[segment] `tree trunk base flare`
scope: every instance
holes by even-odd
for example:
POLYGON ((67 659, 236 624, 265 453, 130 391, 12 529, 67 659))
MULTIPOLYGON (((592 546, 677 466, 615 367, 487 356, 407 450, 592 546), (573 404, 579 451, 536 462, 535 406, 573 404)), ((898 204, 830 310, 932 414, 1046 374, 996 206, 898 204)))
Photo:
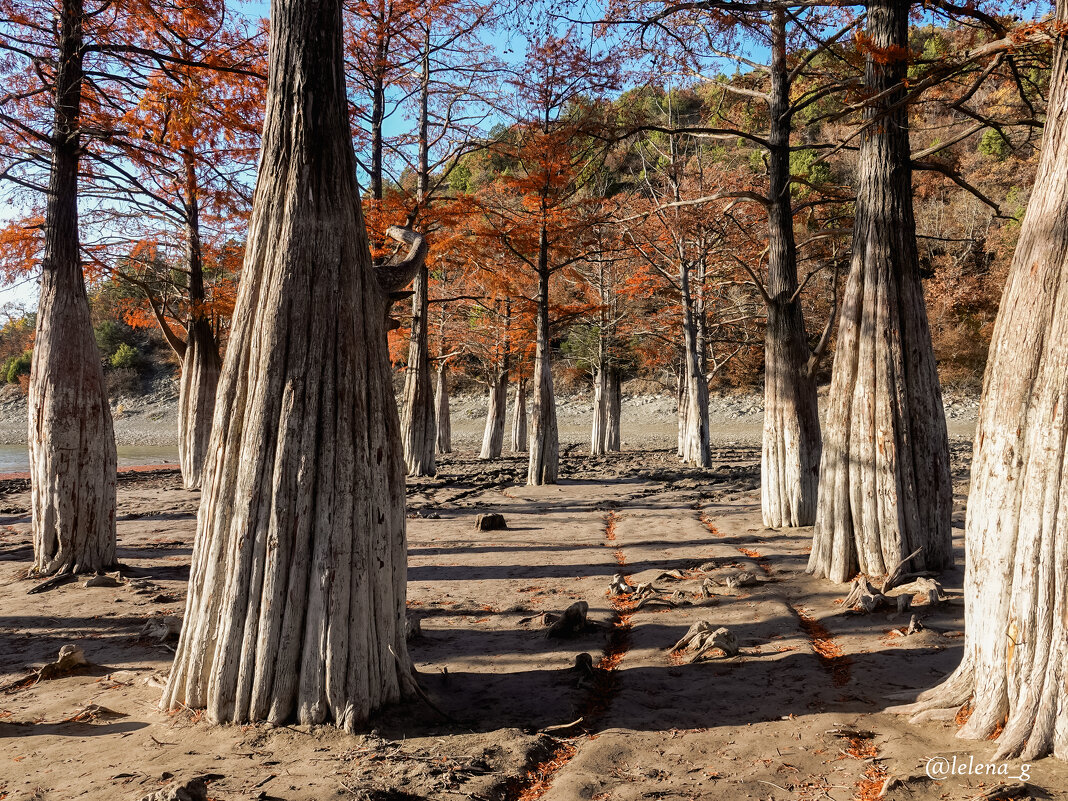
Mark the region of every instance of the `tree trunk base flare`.
POLYGON ((821 449, 821 436, 815 380, 808 374, 808 356, 801 311, 796 301, 785 304, 774 301, 768 304, 768 319, 765 349, 765 393, 761 464, 761 503, 763 523, 768 528, 811 526, 815 519, 821 449))
MULTIPOLYGON (((904 93, 905 61, 900 59, 888 63, 869 57, 866 74, 867 91, 880 98, 879 107, 866 110, 868 125, 860 145, 859 182, 851 269, 843 299, 820 472, 819 494, 809 572, 836 582, 845 582, 858 572, 873 576, 885 574, 907 554, 923 548, 912 564, 912 570, 944 570, 952 565, 951 529, 952 495, 947 431, 920 278, 913 213, 910 159, 906 113, 898 98, 904 93)), ((869 5, 868 26, 874 49, 881 52, 907 51, 908 1, 880 0, 869 5)))
POLYGON ((510 445, 512 453, 522 453, 527 451, 528 443, 527 411, 526 406, 526 380, 519 377, 515 386, 510 445))
POLYGON ((67 278, 78 286, 59 289, 53 276, 43 276, 29 394, 29 450, 34 561, 31 572, 37 576, 103 571, 115 565, 116 453, 111 412, 106 396, 99 354, 93 336, 80 268, 77 275, 67 278))
POLYGON ((620 379, 618 370, 608 366, 599 366, 596 371, 594 383, 595 396, 594 401, 594 412, 591 436, 591 455, 598 456, 611 452, 618 452, 620 448, 620 379))
POLYGON ((437 432, 435 417, 435 400, 431 385, 429 347, 427 335, 428 313, 428 290, 429 274, 424 263, 417 275, 414 284, 412 323, 408 362, 404 391, 402 433, 407 475, 412 476, 434 476, 436 472, 435 455, 437 432))
POLYGON ((711 465, 708 388, 703 375, 696 372, 687 376, 686 408, 682 460, 686 464, 697 467, 707 467, 711 465))
POLYGON ((508 371, 504 370, 495 375, 489 389, 489 398, 485 428, 479 459, 486 460, 500 458, 503 447, 505 422, 507 406, 508 371))
MULTIPOLYGON (((994 328, 978 419, 966 521, 965 640, 961 666, 939 686, 920 695, 916 703, 890 710, 917 715, 931 710, 956 708, 970 701, 971 712, 958 737, 988 739, 1000 731, 996 759, 1034 760, 1050 754, 1068 760, 1068 481, 1068 283, 1068 52, 1062 37, 1056 45, 1046 123, 1038 171, 994 328)), ((1057 7, 1057 24, 1068 22, 1068 6, 1062 2, 1057 7)))
POLYGON ((435 398, 436 445, 438 454, 451 453, 451 416, 450 409, 447 366, 444 359, 438 364, 437 377, 437 384, 435 398))
POLYGON ((199 489, 202 482, 204 463, 207 457, 221 365, 219 349, 209 321, 202 317, 195 317, 190 323, 181 368, 179 406, 179 458, 185 489, 199 489))
POLYGON ((388 234, 412 245, 409 257, 376 269, 372 264, 361 212, 343 72, 341 0, 273 0, 268 99, 257 188, 230 341, 226 352, 203 486, 184 623, 161 709, 204 708, 209 722, 331 723, 352 732, 377 710, 409 694, 405 623, 406 559, 404 463, 385 332, 389 294, 410 281, 427 253, 423 237, 393 228, 388 234))

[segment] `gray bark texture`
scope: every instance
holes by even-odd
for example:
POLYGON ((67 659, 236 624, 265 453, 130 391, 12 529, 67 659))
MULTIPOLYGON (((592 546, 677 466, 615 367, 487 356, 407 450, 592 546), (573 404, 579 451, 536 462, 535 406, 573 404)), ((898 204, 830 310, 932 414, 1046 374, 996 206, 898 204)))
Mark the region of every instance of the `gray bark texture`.
MULTIPOLYGON (((545 266, 539 273, 539 294, 538 301, 532 411, 529 444, 528 485, 556 484, 559 460, 559 440, 555 399, 551 369, 549 311, 549 288, 550 272, 545 266)), ((541 234, 543 258, 545 251, 545 231, 541 234)))
POLYGON ((195 170, 190 158, 186 168, 186 185, 188 296, 191 309, 185 342, 178 341, 154 302, 159 324, 179 357, 181 366, 179 409, 179 454, 184 486, 189 489, 200 488, 209 445, 216 396, 221 369, 221 360, 219 346, 210 322, 204 313, 205 295, 202 251, 199 229, 199 205, 195 170))
POLYGON ((608 364, 597 368, 594 379, 594 411, 591 436, 591 455, 602 455, 620 450, 620 377, 618 369, 608 364))
POLYGON ((431 372, 428 337, 428 294, 429 274, 425 265, 420 268, 414 283, 413 308, 407 370, 405 378, 402 430, 403 443, 408 476, 432 476, 436 474, 435 451, 437 432, 435 417, 435 400, 431 385, 431 372))
MULTIPOLYGON (((1039 167, 995 325, 979 412, 966 523, 965 638, 962 664, 943 684, 921 695, 917 703, 893 711, 913 713, 971 703, 971 714, 957 736, 987 740, 1002 726, 995 758, 1033 760, 1051 754, 1068 760, 1068 482, 1068 208, 1068 52, 1062 37, 1056 46, 1048 109, 1039 167)), ((1068 23, 1068 5, 1061 1, 1056 12, 1059 25, 1068 23)))
POLYGON ((708 387, 703 368, 703 358, 690 283, 690 270, 684 266, 680 270, 680 283, 682 292, 685 377, 685 416, 680 415, 680 422, 682 426, 680 447, 682 461, 693 466, 708 467, 711 463, 708 398, 708 387))
POLYGON ((858 164, 858 187, 851 267, 840 318, 820 476, 818 507, 808 572, 843 583, 859 572, 873 576, 886 574, 910 553, 922 548, 905 570, 943 570, 952 564, 951 535, 952 499, 947 432, 919 272, 913 211, 907 109, 901 101, 905 88, 909 1, 881 0, 869 3, 868 32, 876 57, 869 55, 866 68, 866 92, 875 99, 866 110, 858 164))
POLYGON ((190 322, 181 362, 179 405, 179 457, 184 486, 188 489, 198 488, 202 485, 204 465, 208 455, 216 395, 221 371, 221 360, 218 345, 209 321, 201 315, 197 315, 190 322))
POLYGON ((438 454, 451 453, 451 417, 449 401, 448 373, 446 360, 442 359, 438 364, 437 373, 437 383, 435 397, 436 446, 438 454))
POLYGON ((815 520, 821 445, 816 385, 810 370, 810 351, 798 291, 797 258, 790 188, 790 86, 786 56, 785 12, 781 7, 773 14, 770 109, 768 216, 769 220, 768 283, 766 291, 767 321, 765 337, 765 403, 761 465, 761 506, 764 525, 773 528, 811 525, 815 520))
POLYGON ((112 421, 98 350, 93 333, 79 251, 78 188, 83 41, 81 0, 62 0, 58 22, 59 46, 51 165, 45 219, 45 244, 28 403, 29 410, 28 431, 34 559, 32 573, 44 575, 103 570, 115 563, 116 455, 112 421))
POLYGON ((495 373, 489 388, 488 409, 481 450, 479 455, 480 459, 496 459, 500 457, 503 449, 505 421, 507 408, 508 369, 495 373))
POLYGON ((383 706, 403 696, 411 669, 404 634, 406 570, 404 464, 385 333, 389 294, 410 281, 425 256, 425 242, 415 233, 391 229, 390 235, 411 245, 409 257, 374 270, 363 224, 343 72, 341 0, 274 0, 271 6, 268 97, 258 181, 240 287, 222 375, 206 469, 183 628, 161 708, 204 708, 211 722, 332 723, 352 732, 383 706))
POLYGON ((510 446, 511 451, 515 453, 522 453, 527 451, 528 445, 528 434, 526 400, 526 379, 518 378, 515 385, 510 446))

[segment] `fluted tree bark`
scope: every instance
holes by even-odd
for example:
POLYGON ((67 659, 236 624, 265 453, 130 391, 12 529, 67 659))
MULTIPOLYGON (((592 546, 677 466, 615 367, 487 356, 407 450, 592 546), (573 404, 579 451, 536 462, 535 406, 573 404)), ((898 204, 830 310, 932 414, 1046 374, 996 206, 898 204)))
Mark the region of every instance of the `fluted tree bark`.
POLYGON ((479 458, 484 460, 500 458, 503 449, 505 422, 507 407, 507 393, 509 373, 508 368, 504 367, 493 375, 490 382, 487 413, 483 439, 479 458))
POLYGON ((768 171, 769 181, 767 206, 769 230, 767 287, 762 291, 766 305, 764 418, 761 463, 761 508, 764 525, 775 528, 811 525, 815 519, 821 446, 821 439, 813 355, 810 351, 798 292, 797 257, 790 187, 791 82, 786 57, 786 8, 781 6, 772 12, 770 29, 772 37, 769 104, 768 171))
POLYGON ((515 385, 510 446, 511 451, 515 453, 526 452, 528 447, 528 434, 526 400, 526 379, 520 376, 516 380, 515 385))
POLYGON ((430 380, 431 370, 428 336, 428 299, 429 277, 427 268, 424 264, 420 269, 414 282, 413 308, 408 361, 404 387, 402 433, 405 458, 408 476, 432 476, 436 473, 435 450, 437 434, 435 399, 430 380))
POLYGON ((548 264, 548 248, 546 234, 543 224, 540 234, 538 270, 538 295, 536 317, 536 346, 533 373, 533 396, 529 444, 528 476, 527 483, 533 486, 556 483, 559 463, 559 439, 555 399, 551 368, 551 351, 549 314, 550 270, 548 264))
POLYGON ((858 164, 858 187, 851 268, 842 305, 820 474, 819 498, 808 572, 842 583, 858 571, 871 575, 885 574, 919 548, 908 570, 941 570, 952 565, 951 534, 952 499, 947 432, 919 272, 912 193, 906 94, 909 1, 905 0, 872 0, 868 5, 867 29, 870 50, 865 73, 865 92, 873 99, 866 110, 858 164))
MULTIPOLYGON (((966 523, 965 628, 964 656, 959 667, 942 685, 921 695, 919 702, 894 711, 916 713, 932 709, 957 707, 970 701, 971 713, 957 736, 987 740, 999 731, 996 759, 1037 759, 1051 753, 1068 760, 1068 557, 1068 271, 1068 50, 1062 37, 1056 47, 1040 163, 995 326, 979 412, 966 523)), ((1068 5, 1062 0, 1057 6, 1056 24, 1068 24, 1068 5)))
POLYGON ((54 124, 51 136, 51 162, 44 229, 45 243, 28 402, 29 410, 28 440, 31 483, 32 533, 34 552, 33 572, 39 576, 101 570, 115 563, 116 454, 112 420, 98 351, 92 329, 79 248, 78 181, 81 150, 80 131, 83 76, 83 10, 81 0, 61 0, 57 22, 58 50, 56 59, 54 124))
MULTIPOLYGON (((417 273, 413 284, 412 313, 407 371, 404 389, 402 431, 405 458, 408 474, 414 476, 433 476, 436 472, 435 458, 437 434, 435 400, 431 384, 431 366, 428 336, 429 320, 429 271, 424 263, 417 273)), ((430 176, 429 153, 430 141, 429 128, 430 64, 431 47, 429 23, 424 30, 424 40, 421 55, 419 104, 417 209, 422 210, 427 202, 430 176)))
POLYGON ((436 446, 438 454, 451 453, 451 419, 449 395, 447 363, 446 359, 441 359, 438 365, 435 398, 436 446))
POLYGON ((390 235, 411 245, 407 256, 373 269, 361 212, 343 71, 341 0, 272 0, 267 109, 258 180, 239 293, 221 379, 197 529, 184 625, 161 708, 203 707, 212 722, 331 723, 352 731, 383 706, 402 697, 410 667, 404 633, 406 566, 403 457, 385 334, 390 296, 409 282, 425 259, 425 241, 411 232, 391 228, 390 235))

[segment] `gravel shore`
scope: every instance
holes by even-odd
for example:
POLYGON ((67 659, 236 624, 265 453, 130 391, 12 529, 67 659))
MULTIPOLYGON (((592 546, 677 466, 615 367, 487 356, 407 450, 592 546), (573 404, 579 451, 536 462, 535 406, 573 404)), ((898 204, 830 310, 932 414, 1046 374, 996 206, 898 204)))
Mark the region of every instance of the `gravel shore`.
MULTIPOLYGON (((165 447, 177 446, 177 425, 178 386, 176 381, 168 380, 155 383, 147 394, 131 397, 119 397, 111 403, 118 446, 165 447)), ((624 448, 666 447, 677 437, 675 399, 667 395, 626 395, 622 401, 622 439, 624 448)), ((763 422, 763 397, 757 393, 725 394, 710 397, 710 429, 713 442, 757 443, 760 439, 763 422)), ((451 398, 453 445, 462 451, 478 447, 481 440, 487 406, 486 395, 462 394, 451 398)), ((588 440, 592 418, 592 394, 582 393, 559 398, 557 408, 561 445, 582 445, 588 440)), ((0 389, 0 445, 21 445, 26 443, 27 401, 16 386, 8 385, 0 389)), ((947 393, 945 399, 947 420, 951 438, 971 438, 978 405, 978 396, 947 393)), ((821 413, 826 404, 825 387, 821 392, 821 413)))

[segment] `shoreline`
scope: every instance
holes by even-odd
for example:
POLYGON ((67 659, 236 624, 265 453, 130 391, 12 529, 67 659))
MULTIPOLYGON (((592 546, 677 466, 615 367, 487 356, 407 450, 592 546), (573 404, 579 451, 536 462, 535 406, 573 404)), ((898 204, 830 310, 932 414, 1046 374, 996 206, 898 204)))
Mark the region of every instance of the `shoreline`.
MULTIPOLYGON (((116 442, 119 447, 177 448, 177 420, 178 398, 176 383, 169 380, 143 396, 118 398, 111 403, 116 442)), ((669 447, 677 441, 676 402, 674 396, 641 394, 624 396, 622 400, 621 438, 623 448, 669 447)), ((714 443, 760 443, 763 424, 763 395, 758 392, 710 395, 709 404, 710 437, 714 443)), ((453 443, 455 448, 480 447, 488 402, 486 395, 465 393, 450 398, 453 443)), ((585 392, 557 397, 558 426, 561 445, 575 447, 588 442, 593 415, 592 394, 585 392)), ((0 446, 25 446, 27 441, 27 398, 16 392, 2 392, 0 396, 0 446)), ((950 440, 972 439, 978 408, 978 394, 947 392, 943 396, 950 440)), ((820 418, 825 419, 827 391, 826 387, 820 389, 820 418)), ((511 402, 510 397, 506 426, 511 425, 511 402)))

